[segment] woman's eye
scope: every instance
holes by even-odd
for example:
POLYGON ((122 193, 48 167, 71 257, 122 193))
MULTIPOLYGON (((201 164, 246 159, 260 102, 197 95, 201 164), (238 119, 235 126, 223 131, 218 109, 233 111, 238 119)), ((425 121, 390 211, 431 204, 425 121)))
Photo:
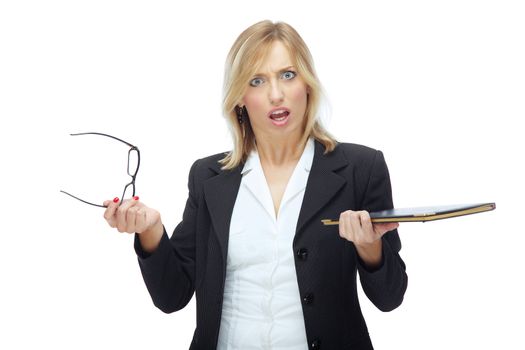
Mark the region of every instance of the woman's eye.
POLYGON ((261 85, 263 82, 264 81, 260 78, 255 78, 250 81, 250 85, 254 87, 261 85))
POLYGON ((287 71, 285 72, 280 76, 286 80, 290 80, 294 78, 296 75, 296 73, 292 71, 287 71))

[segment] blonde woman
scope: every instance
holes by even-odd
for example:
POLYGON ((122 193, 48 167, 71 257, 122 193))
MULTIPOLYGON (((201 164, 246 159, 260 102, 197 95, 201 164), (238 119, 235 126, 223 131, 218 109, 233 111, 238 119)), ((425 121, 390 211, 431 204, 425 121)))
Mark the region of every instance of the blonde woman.
POLYGON ((233 150, 197 160, 189 172, 189 193, 182 220, 169 238, 158 211, 147 206, 136 198, 124 201, 106 201, 105 219, 120 232, 135 233, 135 246, 144 280, 155 305, 167 314, 179 310, 196 294, 197 326, 190 349, 357 349, 372 349, 372 344, 358 303, 356 273, 368 298, 382 311, 392 310, 402 303, 407 284, 405 266, 398 253, 401 247, 396 223, 372 224, 368 212, 392 208, 391 188, 387 167, 381 152, 364 146, 337 142, 321 125, 317 117, 320 98, 320 86, 308 48, 296 31, 288 24, 262 21, 246 29, 236 40, 228 56, 225 74, 223 109, 233 135, 233 150), (321 219, 334 217, 340 220, 339 226, 322 226, 321 219))

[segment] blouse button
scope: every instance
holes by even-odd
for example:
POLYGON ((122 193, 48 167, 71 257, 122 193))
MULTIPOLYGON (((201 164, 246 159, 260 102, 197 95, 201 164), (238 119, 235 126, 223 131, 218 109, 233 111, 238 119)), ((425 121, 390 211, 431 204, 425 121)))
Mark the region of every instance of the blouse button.
POLYGON ((304 248, 302 248, 297 251, 297 255, 298 259, 303 260, 303 261, 307 259, 308 254, 308 250, 304 248))
POLYGON ((311 348, 312 350, 316 350, 320 349, 320 340, 316 339, 314 339, 311 343, 311 348))
POLYGON ((309 294, 304 295, 302 299, 303 303, 307 305, 312 304, 314 297, 314 295, 310 293, 307 293, 309 294))

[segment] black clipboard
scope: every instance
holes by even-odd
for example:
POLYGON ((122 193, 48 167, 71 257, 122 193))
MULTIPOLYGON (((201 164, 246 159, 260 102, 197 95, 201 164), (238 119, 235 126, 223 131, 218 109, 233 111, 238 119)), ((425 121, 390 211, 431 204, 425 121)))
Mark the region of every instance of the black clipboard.
MULTIPOLYGON (((401 222, 422 222, 438 220, 474 214, 490 211, 496 208, 496 203, 478 203, 476 204, 465 204, 455 205, 435 206, 392 209, 374 212, 370 212, 371 222, 376 223, 401 222)), ((324 225, 338 225, 340 221, 328 219, 321 220, 324 225)))

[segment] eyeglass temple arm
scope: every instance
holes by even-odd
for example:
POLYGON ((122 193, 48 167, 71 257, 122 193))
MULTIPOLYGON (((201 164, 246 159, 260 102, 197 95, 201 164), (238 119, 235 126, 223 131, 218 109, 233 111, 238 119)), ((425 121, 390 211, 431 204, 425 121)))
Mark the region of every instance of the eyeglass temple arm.
POLYGON ((67 192, 62 190, 59 191, 78 200, 85 203, 90 205, 99 207, 103 208, 107 208, 107 206, 97 204, 86 201, 67 192))
POLYGON ((117 137, 110 135, 102 133, 96 132, 84 132, 82 133, 73 133, 69 135, 71 136, 90 135, 98 135, 108 137, 114 139, 123 143, 133 148, 138 150, 139 149, 135 146, 117 137))

